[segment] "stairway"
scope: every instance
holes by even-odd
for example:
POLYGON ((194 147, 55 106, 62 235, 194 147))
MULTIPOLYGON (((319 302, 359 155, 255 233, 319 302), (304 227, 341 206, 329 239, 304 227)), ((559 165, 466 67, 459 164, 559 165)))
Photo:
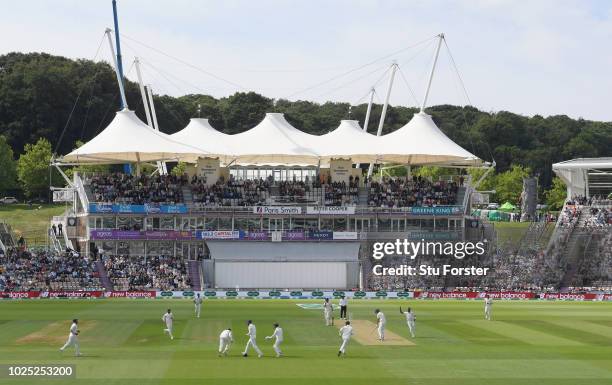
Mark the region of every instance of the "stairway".
POLYGON ((101 263, 103 262, 99 260, 97 261, 96 262, 96 268, 98 272, 99 276, 100 282, 105 289, 109 291, 113 291, 113 286, 107 273, 103 263, 101 263))
POLYGON ((358 198, 359 202, 358 205, 361 206, 368 206, 368 187, 363 186, 359 188, 359 193, 358 198))
POLYGON ((183 201, 186 206, 190 209, 194 207, 193 195, 190 187, 188 186, 183 186, 181 192, 182 190, 183 201))
POLYGON ((458 187, 457 194, 456 205, 463 205, 463 202, 465 197, 466 191, 466 187, 464 186, 460 186, 462 187, 458 187))
POLYGON ((201 278, 200 269, 201 263, 197 260, 188 260, 187 263, 188 273, 191 280, 192 290, 196 291, 200 291, 202 287, 201 282, 201 278))
POLYGON ((576 224, 571 233, 565 246, 563 257, 566 263, 566 270, 559 286, 562 292, 566 291, 573 281, 576 274, 584 258, 586 245, 589 238, 589 236, 581 231, 588 216, 584 213, 590 209, 589 207, 582 207, 578 213, 578 219, 576 224))

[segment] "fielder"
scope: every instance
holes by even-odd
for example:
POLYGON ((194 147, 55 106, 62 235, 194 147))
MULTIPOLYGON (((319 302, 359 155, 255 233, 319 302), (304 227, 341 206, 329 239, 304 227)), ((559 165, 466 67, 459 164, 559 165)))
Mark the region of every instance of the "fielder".
POLYGON ((490 321, 491 320, 492 306, 492 299, 488 296, 490 295, 485 295, 485 301, 484 299, 485 305, 484 309, 485 315, 485 319, 490 321))
POLYGON ((401 306, 400 307, 400 313, 405 315, 407 324, 412 338, 415 338, 415 332, 416 328, 415 323, 416 318, 411 308, 409 307, 406 312, 403 312, 401 306))
POLYGON ((282 356, 282 352, 280 349, 280 345, 283 341, 283 331, 281 327, 280 327, 278 323, 274 323, 274 327, 275 327, 273 334, 270 336, 266 336, 265 338, 266 340, 270 339, 275 338, 275 341, 273 345, 273 348, 276 353, 276 357, 279 358, 282 356))
POLYGON ((340 335, 342 339, 342 343, 339 349, 338 354, 338 358, 342 355, 346 356, 346 348, 350 339, 353 334, 353 329, 351 325, 350 326, 350 321, 346 321, 344 326, 339 330, 339 335, 340 335))
POLYGON ((257 352, 258 356, 260 359, 263 355, 262 351, 259 349, 256 343, 256 328, 254 324, 253 324, 251 320, 247 320, 248 327, 248 331, 246 335, 250 338, 249 339, 242 354, 244 358, 248 356, 248 351, 250 346, 252 346, 255 351, 257 352))
POLYGON ((199 292, 195 298, 194 297, 195 310, 195 314, 197 318, 200 318, 201 308, 202 303, 203 299, 201 297, 199 292))
POLYGON ((230 346, 233 342, 233 337, 232 332, 230 328, 229 328, 222 331, 219 337, 219 348, 218 355, 221 356, 227 356, 227 352, 229 351, 230 346))
POLYGON ((62 352, 68 347, 72 345, 74 345, 75 349, 75 356, 81 356, 79 343, 78 338, 78 333, 79 335, 80 331, 78 328, 78 319, 73 319, 70 329, 68 339, 64 346, 60 348, 61 353, 62 352))
POLYGON ((386 318, 384 314, 378 309, 376 309, 375 312, 377 320, 377 330, 379 338, 380 341, 384 341, 385 334, 383 333, 385 332, 386 318))
POLYGON ((324 316, 326 324, 326 326, 332 326, 333 324, 333 306, 331 302, 330 303, 329 298, 326 298, 324 304, 323 303, 324 316))
POLYGON ((164 313, 162 317, 162 321, 165 323, 166 327, 163 332, 169 335, 171 340, 175 339, 174 338, 172 333, 173 327, 173 320, 174 318, 172 312, 171 314, 171 309, 168 309, 166 313, 164 313))

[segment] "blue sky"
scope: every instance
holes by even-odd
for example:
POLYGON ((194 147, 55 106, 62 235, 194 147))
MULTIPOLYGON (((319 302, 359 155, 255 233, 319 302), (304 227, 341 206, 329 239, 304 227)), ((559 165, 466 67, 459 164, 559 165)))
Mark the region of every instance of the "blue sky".
MULTIPOLYGON (((136 55, 142 58, 145 80, 156 92, 169 94, 202 93, 223 96, 239 90, 252 90, 274 98, 363 102, 370 87, 377 82, 377 102, 384 98, 387 82, 385 71, 394 59, 401 65, 390 100, 392 104, 414 106, 422 99, 434 48, 432 37, 443 31, 472 103, 487 111, 507 110, 528 115, 538 114, 547 115, 562 114, 589 119, 612 121, 612 1, 506 1, 502 0, 440 1, 359 1, 272 1, 118 0, 126 72, 136 55), (427 39, 425 43, 388 57, 362 69, 308 90, 302 90, 427 39), (186 66, 144 46, 140 42, 194 65, 186 66), (225 82, 208 75, 204 71, 230 81, 225 82)), ((42 51, 74 58, 93 58, 105 28, 112 25, 111 0, 106 0, 3 1, 0 16, 0 53, 42 51)), ((429 104, 468 104, 451 64, 448 52, 443 47, 434 81, 429 104)), ((110 60, 108 46, 103 44, 98 59, 110 60)), ((134 69, 127 76, 135 80, 134 69)))

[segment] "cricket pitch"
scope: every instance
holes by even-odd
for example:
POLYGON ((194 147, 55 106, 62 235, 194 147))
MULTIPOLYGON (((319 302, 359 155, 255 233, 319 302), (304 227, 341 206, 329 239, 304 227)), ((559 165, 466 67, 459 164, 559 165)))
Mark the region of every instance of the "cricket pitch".
MULTIPOLYGON (((389 330, 385 330, 385 341, 379 341, 377 331, 376 332, 377 325, 371 321, 365 320, 352 320, 351 324, 353 327, 353 339, 362 345, 371 346, 369 345, 382 346, 388 345, 395 346, 413 346, 415 343, 389 330)), ((343 325, 337 325, 340 329, 343 325)))

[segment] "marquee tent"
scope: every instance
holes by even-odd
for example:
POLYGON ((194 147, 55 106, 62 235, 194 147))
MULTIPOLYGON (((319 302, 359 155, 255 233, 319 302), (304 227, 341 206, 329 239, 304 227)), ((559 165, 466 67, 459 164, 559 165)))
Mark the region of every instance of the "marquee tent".
POLYGON ((407 124, 392 133, 382 136, 376 145, 380 150, 379 162, 420 165, 427 164, 480 165, 483 161, 454 142, 441 131, 429 115, 423 112, 417 112, 407 124))
POLYGON ((163 133, 153 130, 138 118, 133 111, 125 109, 118 112, 112 121, 102 132, 85 144, 62 158, 60 162, 67 163, 90 164, 101 164, 105 163, 112 164, 131 162, 137 163, 164 160, 175 161, 202 156, 207 156, 209 152, 193 146, 184 144, 163 133))
POLYGON ((375 136, 364 131, 356 120, 342 120, 336 129, 326 134, 314 137, 315 146, 320 152, 326 163, 332 158, 351 158, 354 163, 368 162, 379 157, 377 153, 380 149, 376 148, 380 139, 375 136))
MULTIPOLYGON (((199 118, 192 118, 186 127, 170 136, 173 139, 179 142, 192 144, 196 146, 200 144, 205 147, 209 147, 214 148, 215 154, 211 154, 211 156, 219 157, 224 164, 233 160, 231 144, 231 136, 215 129, 209 124, 209 119, 199 118)), ((197 159, 191 159, 193 163, 197 159)))
POLYGON ((320 136, 305 133, 292 126, 281 113, 267 113, 263 120, 253 128, 235 135, 224 134, 212 128, 206 119, 192 119, 184 129, 170 136, 151 129, 136 117, 133 111, 124 110, 120 112, 105 130, 85 145, 64 157, 61 161, 71 163, 116 163, 164 160, 174 161, 179 160, 193 162, 199 157, 219 157, 222 164, 245 165, 292 165, 313 166, 327 164, 334 158, 350 158, 355 163, 393 163, 415 165, 477 166, 482 164, 481 160, 452 141, 437 127, 429 115, 419 112, 403 127, 392 133, 380 137, 364 132, 355 120, 343 120, 335 130, 320 136))
POLYGON ((314 145, 316 136, 305 133, 292 126, 281 113, 267 113, 263 120, 253 128, 241 133, 229 136, 225 145, 220 145, 212 151, 220 150, 226 146, 231 148, 237 162, 246 163, 256 165, 260 164, 279 163, 285 164, 289 163, 296 164, 317 164, 321 156, 314 145))

